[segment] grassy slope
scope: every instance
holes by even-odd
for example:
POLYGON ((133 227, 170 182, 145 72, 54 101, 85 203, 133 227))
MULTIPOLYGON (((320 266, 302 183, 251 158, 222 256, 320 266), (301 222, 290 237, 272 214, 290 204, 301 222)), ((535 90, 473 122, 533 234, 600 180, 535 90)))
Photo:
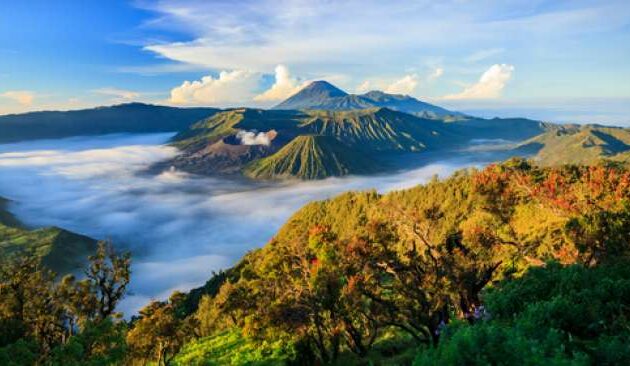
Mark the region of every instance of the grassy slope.
POLYGON ((319 179, 331 176, 341 176, 353 173, 366 173, 370 171, 370 163, 365 156, 348 148, 332 137, 317 135, 302 135, 297 137, 273 155, 251 163, 245 170, 245 174, 251 177, 266 179, 295 177, 302 179, 319 179))
POLYGON ((375 108, 366 110, 333 112, 327 111, 309 111, 309 118, 301 124, 302 129, 310 133, 335 137, 348 145, 366 150, 379 151, 420 151, 430 147, 436 147, 457 136, 442 123, 415 117, 405 113, 398 112, 383 108, 375 108))
POLYGON ((174 365, 205 365, 209 366, 220 365, 277 366, 283 366, 290 357, 293 352, 283 346, 281 342, 275 342, 269 343, 265 342, 259 343, 243 337, 239 330, 232 330, 210 337, 201 338, 186 345, 173 361, 174 365))
POLYGON ((547 166, 571 163, 572 164, 592 164, 603 159, 608 159, 620 161, 626 161, 630 154, 630 129, 596 126, 567 126, 551 130, 527 141, 521 145, 521 149, 530 149, 537 152, 535 159, 539 164, 547 166))
POLYGON ((68 272, 81 266, 88 255, 93 253, 96 247, 96 240, 55 227, 50 227, 31 230, 22 227, 18 220, 6 210, 6 200, 0 198, 0 259, 24 251, 32 251, 42 257, 43 263, 53 270, 62 273, 68 272))

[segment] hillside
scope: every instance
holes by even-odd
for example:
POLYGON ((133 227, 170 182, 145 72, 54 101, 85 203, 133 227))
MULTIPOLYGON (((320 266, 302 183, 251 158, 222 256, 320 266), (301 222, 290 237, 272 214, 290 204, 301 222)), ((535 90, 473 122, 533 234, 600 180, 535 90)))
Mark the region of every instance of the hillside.
POLYGON ((247 166, 244 171, 246 175, 253 178, 266 179, 288 178, 309 179, 320 179, 332 176, 342 176, 350 174, 359 174, 374 171, 370 167, 371 161, 366 157, 348 147, 333 137, 320 135, 300 135, 294 139, 274 154, 254 162, 247 166))
POLYGON ((300 111, 244 109, 220 112, 191 126, 189 130, 181 132, 173 138, 172 144, 183 152, 176 158, 158 165, 162 169, 171 167, 190 172, 203 174, 236 173, 252 162, 250 167, 245 170, 246 175, 257 178, 270 177, 298 177, 302 179, 318 179, 330 176, 376 172, 383 168, 376 159, 371 161, 371 169, 366 169, 365 164, 359 162, 383 152, 393 153, 415 152, 452 146, 463 142, 468 138, 447 124, 383 108, 345 111, 324 111, 314 110, 300 111), (278 155, 270 156, 275 153, 283 155, 290 150, 294 153, 295 144, 283 150, 291 141, 308 142, 315 142, 321 153, 309 155, 310 160, 292 159, 290 164, 278 155), (263 140, 247 142, 241 139, 243 132, 257 136, 263 140), (296 137, 309 135, 325 136, 332 139, 296 139, 296 137), (358 162, 351 164, 348 159, 340 160, 343 156, 351 157, 358 162), (316 165, 321 167, 316 174, 309 174, 316 165), (259 165, 253 163, 266 157, 270 157, 259 165), (260 170, 263 166, 267 168, 273 167, 272 171, 260 170), (289 170, 281 172, 281 166, 289 170), (324 166, 331 162, 335 166, 324 166), (331 159, 323 161, 326 156, 331 159))
MULTIPOLYGON (((535 136, 545 131, 550 126, 541 122, 525 119, 495 119, 489 120, 473 118, 454 122, 448 122, 420 117, 383 107, 349 110, 269 110, 242 108, 223 111, 196 123, 173 138, 172 144, 181 150, 181 154, 169 161, 157 165, 156 169, 167 169, 171 167, 198 174, 236 174, 242 171, 252 178, 286 177, 298 177, 302 179, 318 179, 330 176, 382 171, 387 168, 375 157, 384 153, 395 154, 460 148, 475 140, 501 139, 515 141, 521 141, 535 136), (318 144, 322 154, 312 154, 309 161, 290 158, 291 163, 275 154, 296 137, 304 135, 318 135, 332 138, 341 144, 318 144), (337 166, 324 166, 336 160, 318 161, 324 157, 341 156, 337 151, 323 151, 329 147, 338 150, 342 145, 346 150, 342 155, 352 156, 355 161, 370 161, 371 170, 346 161, 341 169, 337 166), (258 141, 246 141, 241 139, 243 133, 259 137, 258 141), (307 173, 315 166, 323 166, 316 174, 307 173), (259 160, 268 158, 265 162, 259 160)), ((341 93, 336 87, 323 95, 341 93)), ((295 152, 296 145, 291 145, 291 151, 295 152)), ((286 157, 286 149, 280 154, 286 157)), ((296 141, 306 142, 307 138, 296 141)))
POLYGON ((389 94, 379 91, 371 91, 361 95, 349 94, 325 81, 315 81, 305 87, 294 95, 277 105, 272 109, 285 110, 350 110, 374 108, 386 108, 415 115, 423 118, 440 119, 448 118, 452 119, 465 118, 463 114, 445 109, 416 99, 407 95, 389 94))
POLYGON ((547 166, 565 164, 593 164, 604 159, 608 160, 624 162, 630 161, 630 129, 589 125, 584 126, 571 125, 554 128, 521 144, 518 149, 535 153, 534 160, 539 164, 547 166))
POLYGON ((435 180, 426 185, 382 195, 375 192, 349 192, 332 199, 310 203, 297 212, 262 249, 250 252, 229 275, 222 273, 210 281, 194 315, 202 337, 185 345, 176 358, 179 364, 245 359, 262 362, 288 359, 301 364, 359 365, 371 363, 376 364, 436 365, 441 364, 513 364, 525 360, 528 366, 562 360, 559 364, 579 364, 578 360, 588 360, 587 364, 621 364, 618 360, 630 360, 630 355, 623 343, 627 336, 627 303, 630 253, 628 205, 630 172, 622 168, 605 166, 541 168, 519 159, 477 170, 461 171, 445 181, 435 180), (617 305, 625 309, 620 317, 617 305))
POLYGON ((417 117, 385 108, 373 108, 364 110, 350 111, 307 111, 309 117, 300 124, 301 129, 308 132, 337 138, 349 146, 359 149, 374 151, 401 151, 414 152, 436 147, 445 143, 454 144, 460 142, 458 133, 442 123, 417 117))
POLYGON ((60 273, 67 273, 81 267, 88 255, 92 254, 96 247, 97 240, 56 227, 50 227, 31 230, 24 228, 21 224, 6 208, 7 201, 0 197, 0 258, 6 258, 23 251, 31 251, 41 258, 44 265, 60 273))
POLYGON ((137 103, 130 103, 111 106, 71 111, 44 111, 0 116, 0 143, 4 143, 27 140, 61 138, 75 136, 108 134, 113 133, 146 133, 179 131, 187 128, 193 123, 217 112, 216 108, 178 108, 137 103))
MULTIPOLYGON (((432 366, 437 365, 629 365, 630 310, 630 189, 630 170, 618 165, 539 167, 519 158, 484 168, 459 171, 446 180, 435 179, 424 185, 380 195, 374 191, 345 193, 334 198, 310 203, 294 214, 264 247, 247 253, 233 268, 215 274, 205 285, 186 294, 176 291, 167 299, 150 301, 129 321, 114 312, 129 286, 130 257, 102 244, 91 260, 84 280, 67 277, 59 281, 34 264, 33 257, 8 258, 0 264, 0 335, 0 363, 10 365, 34 364, 75 365, 90 364, 223 365, 329 365, 333 366, 390 365, 432 366)), ((329 144, 333 137, 299 136, 297 147, 329 144)))

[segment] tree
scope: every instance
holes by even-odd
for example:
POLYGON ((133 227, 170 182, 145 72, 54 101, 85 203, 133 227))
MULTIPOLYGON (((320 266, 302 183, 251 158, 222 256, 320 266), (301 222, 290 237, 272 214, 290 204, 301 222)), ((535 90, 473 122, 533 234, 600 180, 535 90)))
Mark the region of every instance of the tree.
POLYGON ((183 294, 176 292, 165 302, 152 302, 140 311, 140 317, 134 323, 132 328, 127 335, 127 340, 133 357, 143 360, 151 360, 156 362, 158 366, 167 365, 187 341, 195 336, 196 323, 194 317, 183 318, 179 316, 177 310, 184 299, 183 294))
POLYGON ((119 342, 115 342, 107 335, 120 328, 120 324, 113 324, 114 310, 119 300, 124 297, 129 280, 130 266, 129 254, 117 255, 109 243, 100 243, 96 255, 90 257, 90 267, 86 274, 86 278, 78 282, 71 276, 64 277, 60 282, 56 282, 56 274, 42 266, 39 257, 32 253, 24 253, 13 257, 0 265, 0 341, 0 347, 14 347, 19 350, 27 350, 22 342, 18 348, 18 342, 26 340, 28 346, 33 342, 38 348, 37 357, 40 362, 48 362, 52 349, 56 350, 55 357, 71 354, 71 350, 80 348, 80 363, 88 363, 103 358, 103 354, 114 353, 121 347, 119 342))

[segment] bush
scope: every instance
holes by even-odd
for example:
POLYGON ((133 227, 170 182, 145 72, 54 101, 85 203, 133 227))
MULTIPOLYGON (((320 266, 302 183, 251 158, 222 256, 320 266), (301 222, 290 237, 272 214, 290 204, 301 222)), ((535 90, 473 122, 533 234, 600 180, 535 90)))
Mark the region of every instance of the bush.
POLYGON ((630 349, 627 345, 630 339, 630 263, 625 262, 590 268, 578 265, 564 267, 554 262, 542 268, 532 268, 521 278, 504 282, 485 293, 485 301, 492 319, 472 325, 464 324, 451 325, 436 349, 423 351, 417 355, 414 365, 540 365, 582 365, 586 364, 609 365, 630 364, 630 349))

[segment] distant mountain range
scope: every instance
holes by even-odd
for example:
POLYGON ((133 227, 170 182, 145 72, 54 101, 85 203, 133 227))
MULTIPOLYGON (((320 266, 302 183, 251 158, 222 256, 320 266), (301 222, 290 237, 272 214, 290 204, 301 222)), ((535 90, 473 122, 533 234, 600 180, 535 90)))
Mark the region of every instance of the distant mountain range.
POLYGON ((378 108, 383 107, 425 118, 457 120, 466 116, 462 113, 451 111, 416 99, 407 95, 389 94, 379 91, 371 91, 361 95, 349 94, 325 81, 315 81, 305 87, 297 93, 273 108, 284 110, 348 110, 378 108))
POLYGON ((0 116, 0 143, 14 142, 26 140, 59 138, 88 135, 98 135, 116 133, 138 133, 171 132, 178 131, 188 128, 192 123, 220 111, 215 108, 178 108, 137 103, 129 103, 106 107, 69 111, 44 111, 0 116))
POLYGON ((516 143, 514 154, 531 156, 543 166, 565 162, 584 163, 603 159, 628 161, 630 140, 628 129, 593 126, 559 125, 522 118, 494 119, 477 118, 426 103, 409 96, 373 91, 361 95, 349 94, 325 81, 315 81, 271 109, 240 108, 223 110, 212 108, 178 108, 135 103, 66 112, 36 112, 18 115, 0 116, 0 143, 34 139, 121 133, 179 132, 170 143, 182 151, 176 158, 153 166, 157 170, 173 168, 198 174, 241 174, 258 179, 283 179, 287 178, 314 179, 351 174, 364 174, 387 169, 381 157, 404 153, 456 148, 468 145, 473 140, 503 139, 516 143))
MULTIPOLYGON (((425 118, 384 107, 321 110, 317 109, 289 110, 283 109, 266 110, 243 108, 224 111, 196 123, 189 129, 180 133, 171 142, 183 152, 173 160, 160 164, 159 168, 172 167, 197 174, 236 173, 259 179, 283 179, 287 178, 314 179, 352 174, 363 174, 381 171, 388 168, 382 158, 398 154, 463 147, 474 139, 507 139, 521 141, 545 132, 546 124, 526 119, 497 119, 487 120, 468 117, 456 121, 425 118), (244 133, 259 136, 259 143, 245 142, 238 137, 244 133)), ((305 88, 309 95, 317 94, 322 101, 326 94, 336 99, 343 92, 327 83, 321 88, 305 88)))

